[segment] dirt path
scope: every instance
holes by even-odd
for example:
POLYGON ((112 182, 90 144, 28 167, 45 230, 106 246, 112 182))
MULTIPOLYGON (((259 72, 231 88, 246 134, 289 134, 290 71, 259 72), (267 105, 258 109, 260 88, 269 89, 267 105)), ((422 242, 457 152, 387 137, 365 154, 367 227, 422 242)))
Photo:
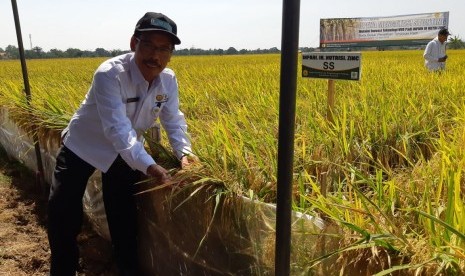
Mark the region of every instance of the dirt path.
MULTIPOLYGON (((34 189, 35 181, 29 171, 13 160, 8 159, 4 151, 0 147, 0 276, 18 276, 47 275, 49 268, 49 261, 50 253, 46 231, 46 195, 42 195, 34 189)), ((115 270, 109 242, 101 238, 90 228, 89 223, 85 222, 83 230, 79 238, 81 257, 80 262, 81 268, 79 274, 93 276, 115 275, 115 270)))

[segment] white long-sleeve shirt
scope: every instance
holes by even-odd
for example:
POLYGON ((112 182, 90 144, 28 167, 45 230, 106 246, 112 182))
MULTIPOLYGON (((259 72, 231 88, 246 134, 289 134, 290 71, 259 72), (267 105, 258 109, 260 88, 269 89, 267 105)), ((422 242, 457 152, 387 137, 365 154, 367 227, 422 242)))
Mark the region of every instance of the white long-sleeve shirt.
POLYGON ((102 63, 96 71, 92 84, 85 98, 80 107, 73 116, 67 128, 63 131, 66 135, 63 140, 65 146, 81 158, 102 172, 106 172, 119 154, 127 163, 130 167, 145 173, 149 165, 155 164, 154 160, 144 149, 142 134, 153 125, 158 117, 166 132, 172 147, 179 159, 183 154, 192 152, 190 142, 187 136, 187 127, 184 115, 179 109, 178 85, 174 72, 166 68, 153 82, 149 89, 149 84, 143 77, 135 62, 134 53, 130 53, 115 57, 102 63))
POLYGON ((438 39, 438 37, 437 37, 428 43, 425 49, 423 56, 425 60, 425 65, 429 70, 433 71, 445 69, 445 62, 439 62, 438 60, 446 55, 446 43, 441 43, 438 39))

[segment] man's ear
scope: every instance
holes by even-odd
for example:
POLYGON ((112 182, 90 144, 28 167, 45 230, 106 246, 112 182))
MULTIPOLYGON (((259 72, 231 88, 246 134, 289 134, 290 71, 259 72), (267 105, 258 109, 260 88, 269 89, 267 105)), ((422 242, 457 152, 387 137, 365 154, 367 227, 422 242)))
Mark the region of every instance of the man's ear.
POLYGON ((133 35, 131 38, 130 43, 130 47, 131 51, 135 52, 133 51, 135 51, 137 41, 135 36, 133 35))

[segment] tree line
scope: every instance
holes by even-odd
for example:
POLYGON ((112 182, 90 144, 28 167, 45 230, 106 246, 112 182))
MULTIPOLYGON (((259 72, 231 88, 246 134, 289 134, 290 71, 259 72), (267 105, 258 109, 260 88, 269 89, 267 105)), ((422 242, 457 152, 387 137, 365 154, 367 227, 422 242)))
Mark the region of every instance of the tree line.
MULTIPOLYGON (((103 48, 97 48, 93 51, 87 50, 83 50, 76 48, 69 48, 65 51, 54 48, 49 51, 44 51, 41 47, 37 46, 31 49, 25 50, 25 57, 29 59, 65 58, 96 57, 112 57, 129 52, 129 50, 107 50, 103 48)), ((188 49, 175 49, 174 54, 177 55, 233 55, 256 54, 281 53, 277 47, 273 47, 268 49, 257 49, 253 50, 243 49, 238 50, 234 47, 230 47, 226 50, 222 49, 209 49, 207 50, 193 47, 188 49)), ((19 49, 13 45, 9 45, 4 49, 0 47, 0 59, 19 59, 19 49)), ((457 35, 449 38, 447 45, 448 49, 465 49, 465 42, 461 40, 457 35)), ((316 48, 308 47, 302 47, 298 49, 302 52, 310 52, 315 51, 316 48)), ((355 49, 349 49, 352 50, 363 50, 362 49, 355 49)), ((383 48, 377 50, 387 50, 383 48)))
MULTIPOLYGON (((40 47, 36 46, 31 49, 25 50, 25 57, 29 59, 65 58, 99 57, 112 57, 129 52, 129 50, 107 50, 103 48, 97 48, 93 51, 77 49, 78 48, 69 48, 65 51, 54 48, 49 51, 45 51, 40 47)), ((193 47, 189 49, 175 49, 174 54, 177 55, 227 55, 250 54, 257 54, 280 53, 280 51, 276 46, 268 49, 262 49, 250 50, 244 49, 238 50, 234 47, 230 47, 227 49, 210 49, 206 50, 193 47)), ((4 49, 0 47, 0 59, 19 59, 20 55, 17 47, 13 45, 9 45, 4 49)), ((314 50, 311 48, 302 48, 302 50, 309 51, 314 50)))

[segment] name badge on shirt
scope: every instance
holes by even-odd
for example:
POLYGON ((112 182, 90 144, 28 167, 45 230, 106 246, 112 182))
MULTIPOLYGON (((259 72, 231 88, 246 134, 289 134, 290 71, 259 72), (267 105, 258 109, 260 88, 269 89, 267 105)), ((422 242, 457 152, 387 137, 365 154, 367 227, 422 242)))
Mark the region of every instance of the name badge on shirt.
POLYGON ((138 102, 140 98, 139 97, 136 97, 132 98, 128 98, 126 101, 126 103, 129 103, 138 102))

